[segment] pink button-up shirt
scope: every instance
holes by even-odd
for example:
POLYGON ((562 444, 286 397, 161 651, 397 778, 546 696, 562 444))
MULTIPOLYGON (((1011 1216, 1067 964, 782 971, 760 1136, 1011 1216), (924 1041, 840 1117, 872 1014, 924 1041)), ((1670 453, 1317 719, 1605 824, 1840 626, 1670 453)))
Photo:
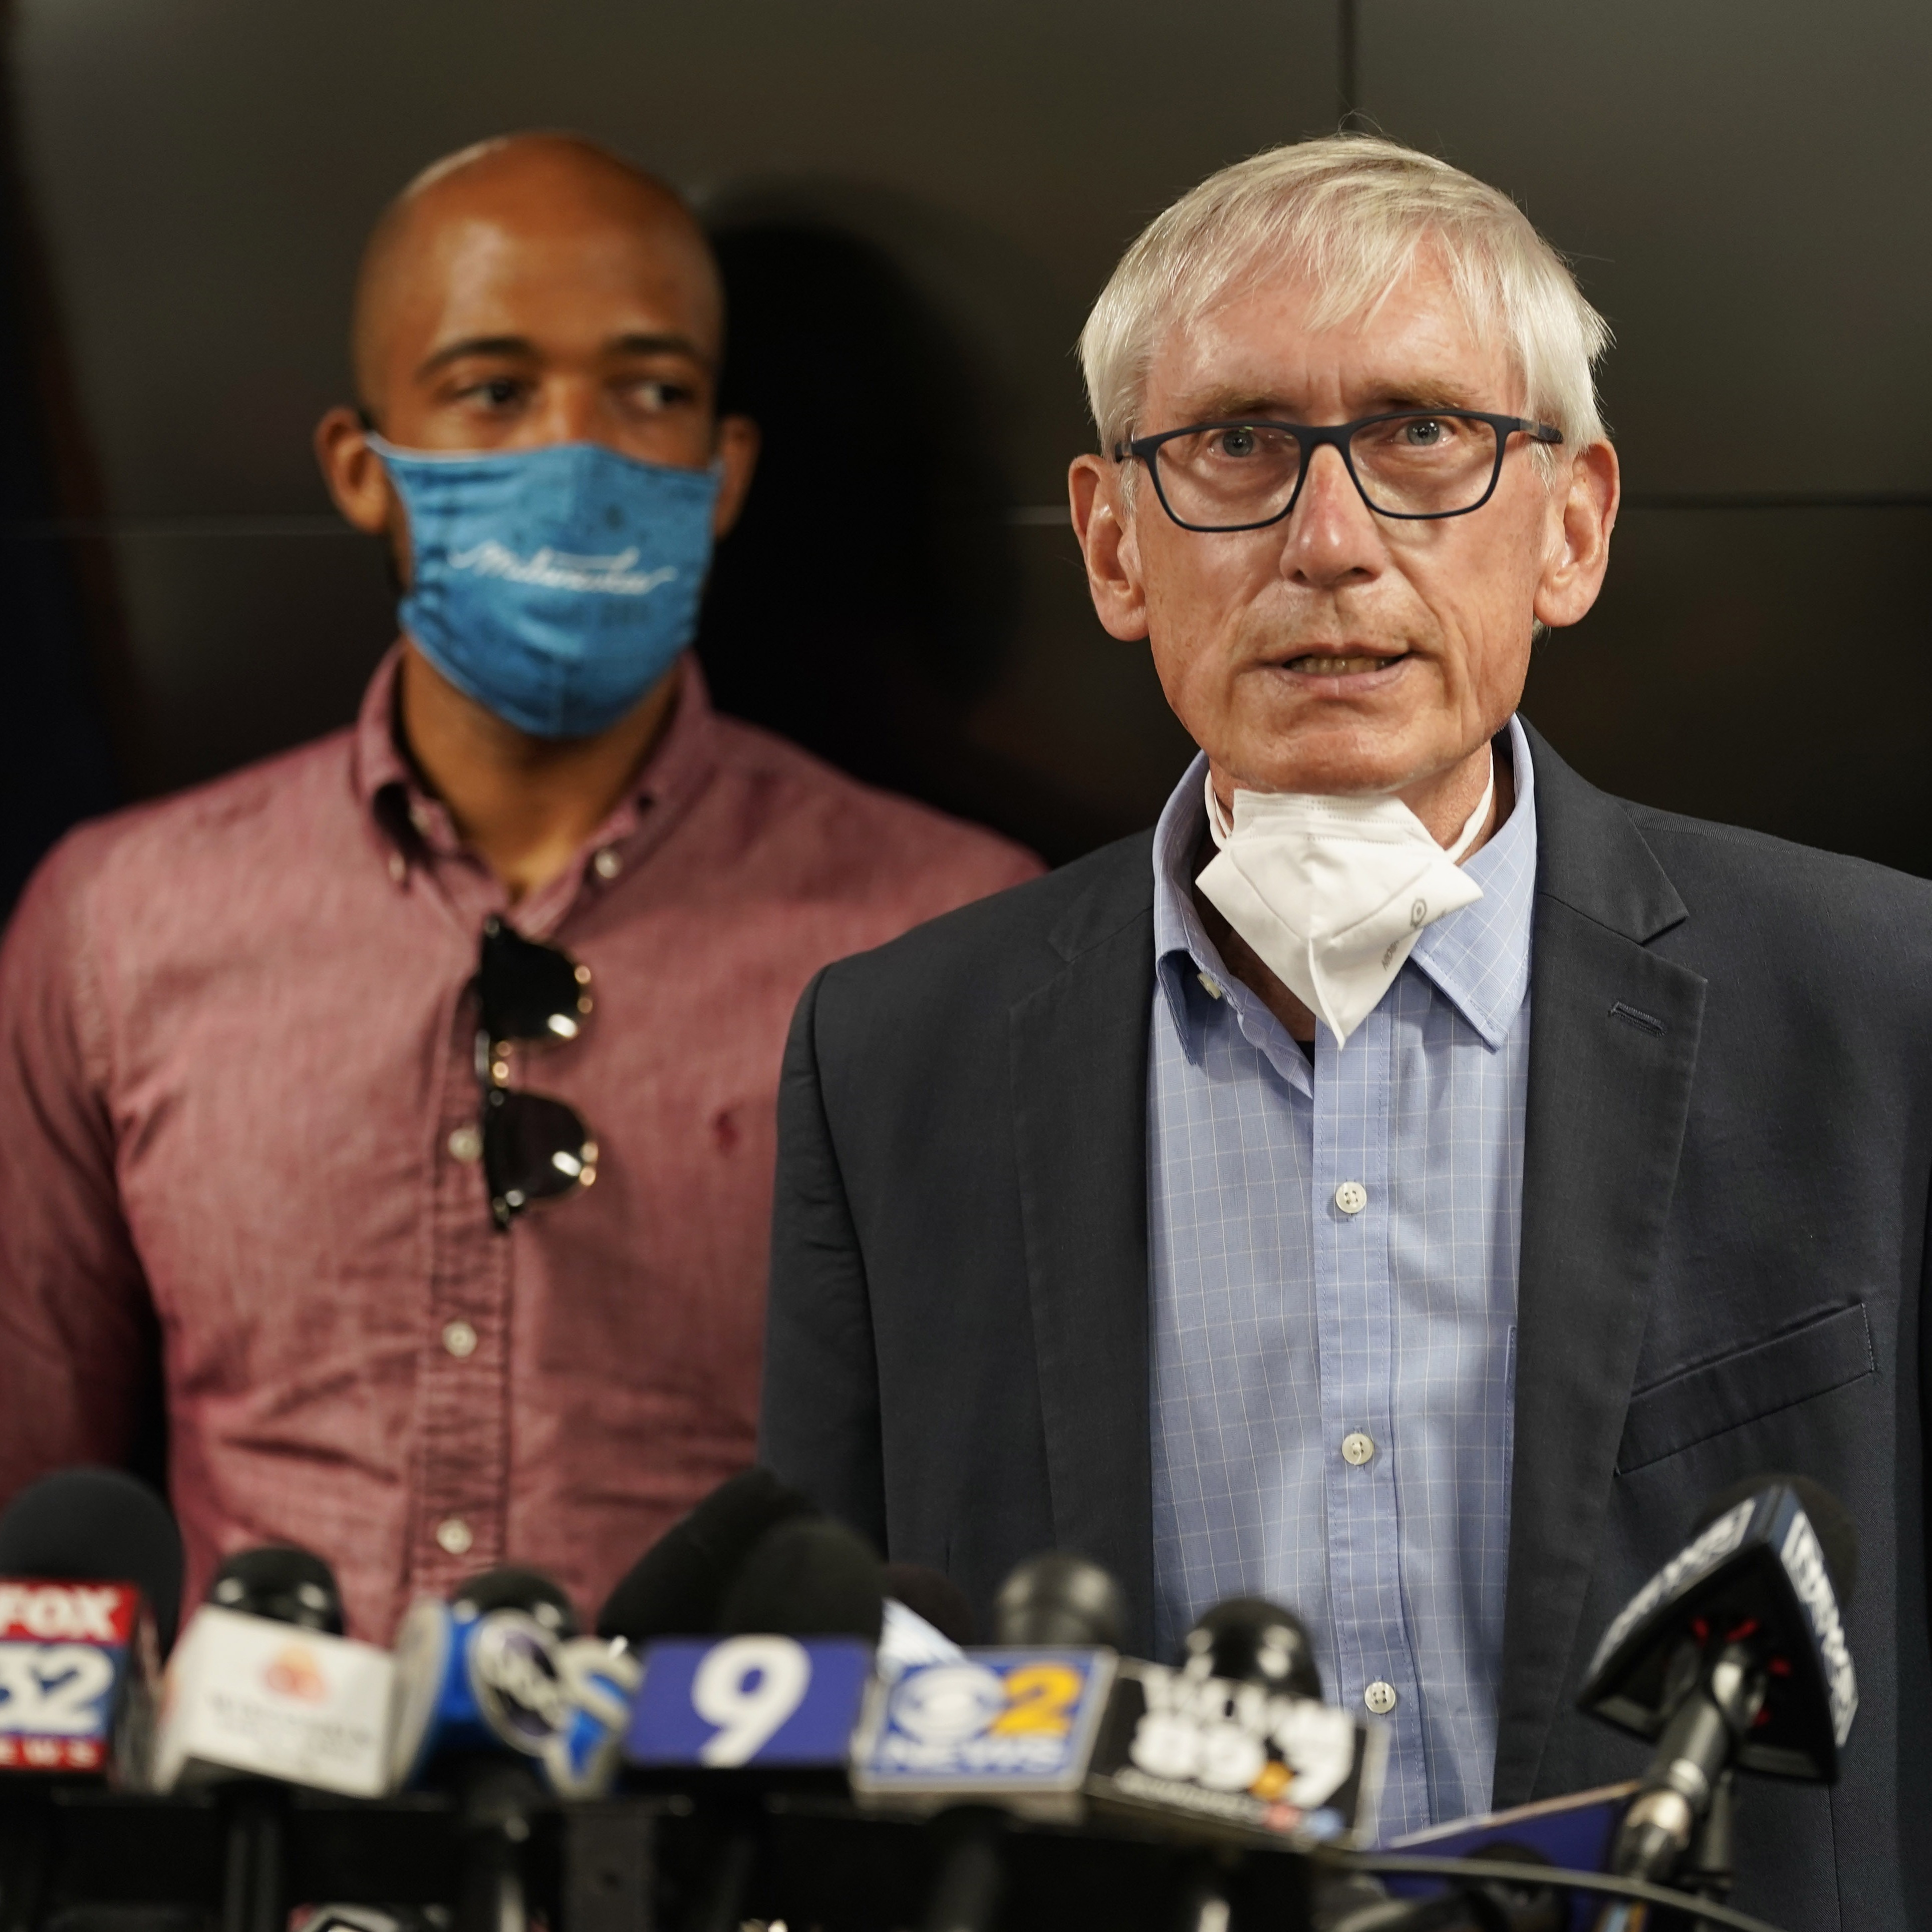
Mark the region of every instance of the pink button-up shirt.
POLYGON ((207 787, 80 829, 56 850, 27 891, 0 954, 0 1499, 49 1468, 127 1456, 159 1325, 173 1498, 187 1544, 190 1603, 224 1554, 269 1540, 302 1543, 335 1566, 355 1633, 385 1641, 406 1599, 508 1560, 549 1570, 588 1612, 667 1522, 753 1454, 778 1074, 790 1011, 818 967, 1038 871, 1034 860, 1002 840, 852 782, 778 739, 714 713, 691 661, 673 723, 632 790, 566 872, 515 908, 520 930, 560 945, 592 970, 595 1009, 575 1042, 514 1053, 512 1084, 567 1100, 600 1144, 597 1183, 494 1229, 476 1153, 473 976, 482 922, 506 896, 396 750, 393 653, 372 682, 356 728, 207 787))

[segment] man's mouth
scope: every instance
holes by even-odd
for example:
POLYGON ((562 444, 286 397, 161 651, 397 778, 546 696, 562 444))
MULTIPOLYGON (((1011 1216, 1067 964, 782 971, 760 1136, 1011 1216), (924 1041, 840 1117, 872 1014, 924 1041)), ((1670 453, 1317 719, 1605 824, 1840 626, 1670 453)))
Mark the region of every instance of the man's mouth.
POLYGON ((1312 652, 1284 661, 1281 668, 1294 672, 1334 677, 1362 674, 1385 670, 1403 661, 1407 653, 1400 652, 1383 654, 1312 652))

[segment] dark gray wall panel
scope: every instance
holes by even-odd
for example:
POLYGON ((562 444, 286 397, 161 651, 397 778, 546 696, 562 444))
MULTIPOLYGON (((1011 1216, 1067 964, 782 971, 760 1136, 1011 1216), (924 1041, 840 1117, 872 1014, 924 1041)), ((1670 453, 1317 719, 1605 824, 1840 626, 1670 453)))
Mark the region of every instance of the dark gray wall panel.
POLYGON ((1932 511, 1813 510, 1730 512, 1639 512, 1626 514, 1614 539, 1611 572, 1598 607, 1579 626, 1538 646, 1523 706, 1558 751, 1594 782, 1644 802, 1732 823, 1922 873, 1932 873, 1932 641, 1928 636, 1924 562, 1932 544, 1932 511))
POLYGON ((1360 101, 1383 130, 1434 151, 1510 190, 1576 265, 1586 290, 1616 328, 1604 387, 1631 488, 1646 491, 1932 490, 1932 392, 1916 379, 1932 318, 1932 128, 1923 106, 1932 60, 1932 10, 1899 0, 1360 0, 1360 101))
POLYGON ((172 790, 298 743, 352 718, 368 677, 394 635, 392 598, 379 550, 351 535, 174 534, 138 532, 118 536, 112 544, 122 595, 134 618, 128 667, 138 726, 129 750, 130 790, 145 794, 172 790))

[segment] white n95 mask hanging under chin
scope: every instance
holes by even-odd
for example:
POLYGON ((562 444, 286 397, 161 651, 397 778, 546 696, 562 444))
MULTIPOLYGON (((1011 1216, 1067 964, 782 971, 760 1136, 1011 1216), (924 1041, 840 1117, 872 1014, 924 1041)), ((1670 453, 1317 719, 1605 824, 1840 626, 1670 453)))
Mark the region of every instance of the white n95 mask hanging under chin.
POLYGON ((1399 800, 1234 791, 1232 828, 1226 821, 1209 776, 1205 787, 1210 830, 1220 851, 1198 878, 1199 889, 1278 979, 1344 1043, 1393 983, 1425 926, 1483 896, 1456 862, 1474 842, 1487 815, 1494 791, 1493 754, 1487 787, 1455 843, 1446 850, 1399 800))

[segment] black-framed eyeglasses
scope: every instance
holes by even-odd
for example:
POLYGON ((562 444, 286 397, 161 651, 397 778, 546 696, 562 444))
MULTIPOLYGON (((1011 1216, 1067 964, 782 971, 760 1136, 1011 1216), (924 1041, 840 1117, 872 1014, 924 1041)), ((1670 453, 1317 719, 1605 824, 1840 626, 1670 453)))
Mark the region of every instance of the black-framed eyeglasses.
POLYGON ((1563 441, 1557 428, 1528 418, 1474 410, 1412 410, 1379 414, 1335 425, 1314 426, 1260 419, 1213 421, 1130 440, 1112 452, 1118 463, 1137 459, 1148 466, 1164 510, 1178 525, 1195 532, 1226 532, 1266 528, 1292 514, 1317 449, 1334 447, 1369 509, 1384 518, 1420 520, 1463 515, 1482 507, 1493 494, 1514 433, 1547 446, 1563 441))
POLYGON ((494 914, 483 925, 476 980, 480 1022, 476 1042, 476 1071, 481 1094, 480 1128, 483 1166, 493 1220, 501 1231, 532 1202, 590 1186, 596 1179, 598 1148, 575 1110, 556 1099, 510 1088, 507 1053, 512 1043, 551 1043, 575 1039, 592 1008, 590 971, 560 949, 527 939, 494 914))

